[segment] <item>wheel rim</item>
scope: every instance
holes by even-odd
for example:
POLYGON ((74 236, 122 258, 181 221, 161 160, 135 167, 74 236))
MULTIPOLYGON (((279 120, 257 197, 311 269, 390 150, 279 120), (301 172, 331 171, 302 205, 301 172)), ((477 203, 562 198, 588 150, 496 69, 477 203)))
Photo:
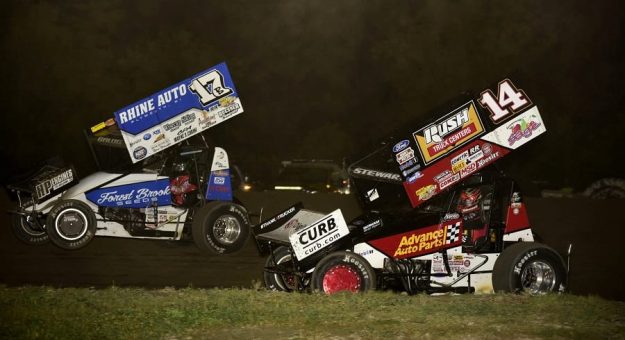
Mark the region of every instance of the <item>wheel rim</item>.
POLYGON ((19 221, 21 229, 27 234, 36 237, 46 234, 45 230, 42 228, 40 223, 36 219, 31 216, 21 216, 19 221))
POLYGON ((524 267, 521 274, 521 283, 523 290, 528 292, 531 294, 544 294, 553 291, 556 281, 556 274, 554 268, 548 263, 541 261, 533 261, 524 267))
POLYGON ((361 286, 361 280, 360 276, 356 270, 350 266, 344 264, 340 264, 331 268, 331 269, 327 271, 323 278, 323 291, 329 294, 341 291, 345 291, 356 292, 360 290, 361 286))
POLYGON ((80 239, 87 233, 88 221, 86 215, 80 210, 73 208, 63 210, 60 214, 58 214, 55 220, 55 229, 58 235, 64 239, 70 241, 74 241, 80 239))
POLYGON ((223 244, 231 244, 235 242, 238 238, 241 233, 241 226, 239 222, 236 217, 229 215, 225 215, 218 217, 213 226, 213 234, 217 241, 223 244))
MULTIPOLYGON (((283 291, 290 291, 295 289, 295 281, 296 279, 294 275, 286 274, 282 274, 274 273, 274 280, 279 288, 283 291)), ((291 260, 292 258, 290 254, 284 254, 283 256, 277 259, 276 264, 278 266, 291 260)))

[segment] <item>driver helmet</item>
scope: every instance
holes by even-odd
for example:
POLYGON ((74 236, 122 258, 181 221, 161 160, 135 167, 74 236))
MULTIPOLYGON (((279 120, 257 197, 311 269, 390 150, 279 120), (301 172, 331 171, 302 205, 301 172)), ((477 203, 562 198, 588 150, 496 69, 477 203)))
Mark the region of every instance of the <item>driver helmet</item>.
POLYGON ((475 211, 479 209, 478 204, 482 197, 480 188, 468 188, 461 191, 460 198, 458 204, 458 211, 462 213, 467 213, 475 211))

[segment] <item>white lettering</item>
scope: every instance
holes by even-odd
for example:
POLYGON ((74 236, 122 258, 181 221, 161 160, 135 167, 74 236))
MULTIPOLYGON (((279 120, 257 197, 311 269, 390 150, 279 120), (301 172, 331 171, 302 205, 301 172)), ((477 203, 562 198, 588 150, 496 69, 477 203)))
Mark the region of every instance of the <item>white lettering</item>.
POLYGON ((155 109, 154 102, 153 98, 148 99, 148 100, 138 104, 130 108, 125 111, 119 113, 120 123, 121 125, 129 121, 137 118, 142 115, 150 112, 155 109))
POLYGON ((463 126, 463 124, 469 122, 469 109, 465 107, 462 111, 456 114, 445 121, 441 123, 435 124, 425 128, 424 133, 426 144, 437 143, 443 142, 443 137, 463 126))

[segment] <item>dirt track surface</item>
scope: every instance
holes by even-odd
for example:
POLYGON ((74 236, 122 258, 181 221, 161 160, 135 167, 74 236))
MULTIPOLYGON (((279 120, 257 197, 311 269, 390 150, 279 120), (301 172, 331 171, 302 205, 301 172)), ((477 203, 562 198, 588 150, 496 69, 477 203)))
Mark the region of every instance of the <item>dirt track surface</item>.
MULTIPOLYGON (((174 242, 97 237, 85 248, 75 251, 66 251, 49 244, 35 247, 22 244, 11 235, 8 214, 2 214, 0 222, 0 283, 11 285, 46 285, 62 287, 138 286, 152 288, 169 286, 180 287, 251 287, 254 281, 262 282, 262 271, 264 258, 259 257, 252 239, 240 253, 224 256, 208 256, 201 254, 191 242, 174 242)), ((593 201, 582 199, 526 199, 533 229, 541 237, 543 242, 565 255, 569 242, 573 244, 573 254, 571 260, 570 290, 573 294, 596 295, 612 299, 625 300, 625 267, 622 263, 625 258, 625 220, 624 216, 625 200, 603 201, 593 201)), ((304 195, 296 193, 249 193, 239 195, 241 199, 252 212, 258 212, 264 205, 263 216, 267 218, 297 201, 303 201, 306 208, 328 212, 340 207, 348 220, 359 213, 358 205, 352 197, 333 195, 304 195)), ((0 201, 3 212, 12 207, 6 196, 2 194, 0 201)))

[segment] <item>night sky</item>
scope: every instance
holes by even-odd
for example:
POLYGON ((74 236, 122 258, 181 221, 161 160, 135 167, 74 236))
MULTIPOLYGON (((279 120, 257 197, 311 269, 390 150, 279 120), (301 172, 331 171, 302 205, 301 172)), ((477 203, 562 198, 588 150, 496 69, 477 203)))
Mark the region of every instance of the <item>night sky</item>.
POLYGON ((227 62, 246 112, 208 132, 214 142, 222 146, 256 178, 265 178, 278 160, 293 158, 354 159, 369 152, 368 145, 408 122, 431 118, 426 112, 465 91, 478 92, 509 76, 540 107, 548 132, 502 162, 505 169, 514 176, 551 181, 556 185, 584 186, 597 177, 610 176, 624 177, 621 144, 625 123, 624 78, 625 69, 623 53, 625 4, 621 1, 344 1, 213 1, 40 1, 16 0, 3 3, 1 39, 2 68, 0 151, 3 180, 50 156, 59 155, 76 166, 82 177, 96 170, 81 131, 112 116, 116 110, 220 62, 227 62))

